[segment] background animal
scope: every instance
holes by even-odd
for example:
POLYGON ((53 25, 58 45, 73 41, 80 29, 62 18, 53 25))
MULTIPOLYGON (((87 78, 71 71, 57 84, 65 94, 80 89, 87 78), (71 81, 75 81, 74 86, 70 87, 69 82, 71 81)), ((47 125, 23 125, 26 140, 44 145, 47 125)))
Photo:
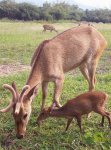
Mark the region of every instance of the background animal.
POLYGON ((106 93, 94 91, 95 92, 87 92, 80 95, 75 98, 70 100, 64 105, 61 108, 52 110, 51 109, 50 107, 47 109, 44 108, 43 110, 38 117, 37 122, 40 126, 40 122, 44 120, 49 117, 61 117, 68 118, 68 120, 66 130, 67 130, 74 117, 76 118, 78 125, 80 129, 80 131, 82 131, 81 124, 81 119, 82 115, 90 113, 92 111, 93 111, 101 115, 102 117, 101 126, 103 126, 104 122, 104 117, 107 117, 109 124, 110 129, 111 127, 111 118, 110 113, 106 112, 104 109, 105 105, 108 95, 106 93))
MULTIPOLYGON (((47 94, 48 82, 54 82, 54 91, 52 108, 52 110, 54 106, 61 107, 60 102, 59 104, 59 99, 62 89, 64 78, 64 73, 65 73, 76 68, 77 67, 79 67, 82 73, 88 82, 89 86, 89 90, 93 90, 94 89, 95 81, 95 73, 98 62, 99 59, 103 51, 107 44, 106 41, 102 35, 94 28, 90 26, 77 26, 79 27, 69 29, 49 40, 47 40, 43 42, 39 45, 32 58, 31 64, 32 66, 30 74, 25 84, 29 86, 28 87, 24 95, 24 90, 23 89, 20 95, 22 95, 23 93, 22 99, 21 101, 21 96, 18 96, 17 101, 13 96, 13 101, 16 101, 10 105, 8 111, 12 108, 13 108, 13 114, 17 114, 13 116, 15 117, 14 118, 17 130, 17 137, 21 138, 25 136, 26 126, 28 122, 30 116, 31 110, 31 105, 32 101, 37 93, 40 86, 42 85, 42 102, 41 111, 44 107, 47 94), (25 118, 24 119, 24 114, 27 114, 25 118)), ((17 89, 13 85, 12 87, 11 87, 16 94, 17 89)), ((7 112, 7 108, 2 111, 1 109, 1 112, 7 112)))
POLYGON ((53 25, 43 25, 43 29, 44 27, 43 32, 45 32, 47 30, 51 31, 50 32, 54 31, 58 33, 58 32, 53 25))

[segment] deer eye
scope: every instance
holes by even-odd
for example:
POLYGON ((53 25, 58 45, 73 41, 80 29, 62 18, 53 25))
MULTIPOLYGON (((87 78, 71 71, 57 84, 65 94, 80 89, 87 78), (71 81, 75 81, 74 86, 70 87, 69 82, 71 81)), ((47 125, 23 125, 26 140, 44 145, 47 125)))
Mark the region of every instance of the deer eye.
POLYGON ((26 119, 27 115, 27 113, 25 113, 23 117, 23 119, 26 119))

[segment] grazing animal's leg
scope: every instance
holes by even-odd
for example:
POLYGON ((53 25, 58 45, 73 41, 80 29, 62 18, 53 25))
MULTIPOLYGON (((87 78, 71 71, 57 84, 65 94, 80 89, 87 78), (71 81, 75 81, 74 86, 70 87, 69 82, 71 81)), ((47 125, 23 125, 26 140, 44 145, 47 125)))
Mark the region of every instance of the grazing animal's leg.
POLYGON ((46 29, 44 28, 43 32, 46 32, 46 29))
POLYGON ((94 59, 90 61, 89 66, 88 64, 89 75, 90 79, 90 83, 89 90, 92 91, 94 89, 96 80, 95 75, 96 70, 99 59, 104 49, 103 47, 102 49, 96 50, 98 51, 94 59))
POLYGON ((92 91, 94 89, 96 80, 95 76, 96 66, 97 66, 96 61, 94 62, 92 62, 88 64, 83 64, 80 66, 80 70, 88 82, 89 86, 89 91, 92 91))
POLYGON ((109 124, 110 130, 111 128, 111 117, 110 113, 106 112, 104 112, 108 115, 105 117, 107 117, 109 124))
POLYGON ((59 32, 57 30, 53 30, 57 33, 59 32))
MULTIPOLYGON (((110 129, 111 127, 111 122, 110 113, 106 112, 105 113, 107 114, 106 118, 107 117, 109 124, 110 129)), ((102 116, 101 124, 100 124, 103 128, 104 124, 104 116, 102 116)))
POLYGON ((90 82, 89 87, 89 91, 91 91, 95 88, 95 84, 96 78, 95 79, 96 66, 97 66, 96 63, 91 63, 93 64, 90 64, 89 68, 89 72, 90 82))
POLYGON ((42 102, 41 111, 44 109, 45 103, 46 98, 47 94, 48 82, 43 82, 42 85, 42 102))
POLYGON ((104 116, 102 116, 102 119, 100 125, 101 126, 103 127, 104 125, 104 116))
MULTIPOLYGON (((89 86, 89 90, 90 90, 90 86, 91 82, 90 84, 91 81, 89 72, 88 67, 88 65, 87 64, 83 64, 80 66, 80 70, 81 72, 88 82, 89 86)), ((91 115, 91 113, 90 113, 87 115, 88 119, 91 115)), ((96 81, 95 75, 94 78, 94 85, 96 81)))
POLYGON ((55 84, 54 95, 53 100, 52 109, 57 106, 57 107, 61 107, 61 103, 60 105, 59 100, 62 89, 64 78, 60 79, 56 79, 55 84))
POLYGON ((80 66, 80 70, 81 72, 88 82, 89 86, 90 84, 90 80, 89 73, 88 69, 87 64, 83 64, 80 66))
POLYGON ((69 120, 68 118, 67 125, 65 131, 67 131, 69 127, 69 126, 71 123, 73 119, 74 118, 70 118, 69 120))
POLYGON ((102 115, 102 119, 101 125, 103 126, 104 122, 104 118, 103 117, 107 117, 109 124, 110 129, 111 127, 111 118, 110 113, 106 112, 103 110, 99 108, 99 109, 94 112, 96 112, 102 115))
POLYGON ((92 91, 95 87, 96 79, 95 75, 97 64, 98 61, 96 60, 94 60, 88 63, 85 63, 80 66, 80 70, 81 72, 88 82, 89 86, 89 91, 92 91))
POLYGON ((77 122, 81 132, 82 132, 81 123, 81 116, 76 116, 77 122))

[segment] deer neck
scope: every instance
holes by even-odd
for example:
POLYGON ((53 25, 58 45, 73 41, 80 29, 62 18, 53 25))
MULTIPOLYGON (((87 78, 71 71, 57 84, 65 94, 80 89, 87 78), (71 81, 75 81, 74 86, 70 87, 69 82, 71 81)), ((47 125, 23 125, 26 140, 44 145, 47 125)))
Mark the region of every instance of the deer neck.
POLYGON ((36 66, 32 67, 32 68, 27 81, 26 84, 30 86, 30 88, 32 88, 38 84, 41 84, 42 82, 42 73, 39 65, 38 65, 35 67, 36 66))
POLYGON ((50 116, 53 117, 66 117, 67 115, 61 108, 60 109, 56 109, 51 111, 50 116))

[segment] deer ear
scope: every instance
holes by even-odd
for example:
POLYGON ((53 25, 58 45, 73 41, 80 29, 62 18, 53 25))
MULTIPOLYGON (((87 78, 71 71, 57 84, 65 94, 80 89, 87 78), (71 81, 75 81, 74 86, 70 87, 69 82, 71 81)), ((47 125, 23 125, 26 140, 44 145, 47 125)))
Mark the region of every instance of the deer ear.
POLYGON ((23 117, 23 119, 27 119, 26 118, 28 114, 26 112, 23 117))
POLYGON ((28 93, 27 96, 31 101, 37 96, 38 92, 38 87, 39 89, 40 84, 38 84, 32 88, 28 93))

